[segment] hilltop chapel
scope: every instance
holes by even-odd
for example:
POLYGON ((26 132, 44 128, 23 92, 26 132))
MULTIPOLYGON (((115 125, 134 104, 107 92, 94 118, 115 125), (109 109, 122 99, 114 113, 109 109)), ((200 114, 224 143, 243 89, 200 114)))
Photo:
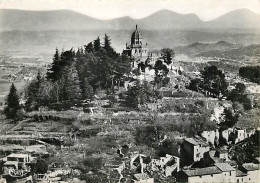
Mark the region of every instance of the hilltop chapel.
POLYGON ((126 47, 123 51, 123 55, 124 54, 128 56, 133 60, 132 65, 133 68, 141 68, 141 72, 142 70, 144 73, 145 68, 145 65, 150 64, 151 64, 157 60, 161 55, 162 54, 158 53, 148 52, 148 44, 143 44, 142 34, 141 33, 138 29, 137 24, 135 30, 132 34, 131 39, 131 43, 129 46, 126 42, 126 47))

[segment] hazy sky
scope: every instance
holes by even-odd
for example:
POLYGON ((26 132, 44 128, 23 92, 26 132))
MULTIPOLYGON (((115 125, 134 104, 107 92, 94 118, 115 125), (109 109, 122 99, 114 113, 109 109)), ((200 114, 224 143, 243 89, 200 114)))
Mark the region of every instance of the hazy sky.
POLYGON ((133 18, 142 18, 162 9, 167 9, 172 10, 176 12, 184 14, 191 13, 197 14, 202 20, 211 20, 220 16, 226 13, 236 9, 246 8, 256 13, 260 14, 260 0, 0 0, 0 9, 14 9, 37 10, 48 10, 65 9, 69 9, 75 11, 100 19, 108 19, 120 17, 125 16, 129 16, 133 18))

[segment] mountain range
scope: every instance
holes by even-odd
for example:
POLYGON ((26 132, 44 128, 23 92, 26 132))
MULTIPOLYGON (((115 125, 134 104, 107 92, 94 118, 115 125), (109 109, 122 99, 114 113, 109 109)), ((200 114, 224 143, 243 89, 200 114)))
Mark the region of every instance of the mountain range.
POLYGON ((253 12, 247 9, 236 10, 228 13, 212 21, 202 21, 196 14, 181 14, 168 10, 161 10, 144 18, 138 19, 134 19, 130 17, 124 17, 108 20, 100 20, 69 10, 39 11, 33 11, 9 9, 0 9, 0 31, 10 31, 14 30, 33 31, 63 30, 133 30, 137 23, 142 30, 173 30, 178 29, 182 30, 203 29, 260 29, 260 15, 253 12))
POLYGON ((246 46, 244 46, 240 44, 235 44, 224 41, 218 41, 220 42, 212 43, 198 43, 198 42, 184 46, 179 46, 174 48, 175 53, 178 54, 184 54, 188 56, 195 57, 210 57, 214 58, 214 57, 230 59, 241 60, 243 59, 245 62, 245 58, 252 58, 253 57, 258 59, 260 55, 260 44, 254 44, 246 46))

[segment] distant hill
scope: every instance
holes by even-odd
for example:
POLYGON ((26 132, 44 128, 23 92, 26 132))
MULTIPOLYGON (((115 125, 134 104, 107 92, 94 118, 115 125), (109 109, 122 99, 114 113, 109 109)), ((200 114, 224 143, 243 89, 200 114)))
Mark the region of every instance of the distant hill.
POLYGON ((188 29, 186 30, 195 29, 245 29, 249 28, 260 29, 260 15, 254 13, 246 9, 244 9, 233 11, 214 20, 206 22, 201 21, 195 14, 181 14, 168 10, 162 10, 144 18, 140 19, 133 19, 129 17, 123 17, 110 20, 101 20, 90 17, 73 11, 67 10, 43 11, 30 11, 6 9, 0 9, 0 31, 13 30, 22 30, 26 31, 29 30, 33 31, 60 30, 132 30, 135 25, 136 24, 140 25, 141 29, 146 30, 159 30, 188 29))
POLYGON ((214 20, 207 22, 204 23, 205 28, 215 28, 219 29, 228 28, 228 29, 233 28, 241 29, 254 28, 260 28, 260 23, 259 25, 260 19, 260 15, 253 12, 247 9, 239 9, 241 10, 236 10, 228 13, 214 20))
POLYGON ((218 41, 220 42, 204 44, 205 43, 194 43, 186 46, 182 46, 176 47, 174 49, 177 54, 185 54, 191 56, 205 56, 205 53, 211 53, 216 52, 221 53, 225 51, 241 48, 242 46, 243 45, 229 43, 224 41, 218 41))
POLYGON ((254 45, 244 46, 236 49, 232 49, 224 51, 217 50, 215 51, 206 51, 198 54, 195 56, 201 57, 199 56, 208 57, 215 57, 222 58, 233 59, 240 60, 244 59, 248 57, 254 57, 258 59, 260 62, 259 57, 260 59, 260 44, 256 44, 258 45, 254 45))

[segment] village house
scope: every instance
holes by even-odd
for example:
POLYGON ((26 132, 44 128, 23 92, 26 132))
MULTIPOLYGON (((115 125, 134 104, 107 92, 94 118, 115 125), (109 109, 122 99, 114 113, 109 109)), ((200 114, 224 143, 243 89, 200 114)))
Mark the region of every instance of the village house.
POLYGON ((214 147, 217 142, 218 144, 219 138, 219 131, 217 128, 216 130, 208 131, 203 131, 201 134, 202 137, 206 139, 206 142, 214 147))
POLYGON ((3 169, 4 175, 8 175, 11 169, 14 170, 28 170, 28 164, 34 159, 29 155, 31 154, 15 154, 13 153, 3 158, 3 169))
POLYGON ((260 182, 260 178, 259 174, 260 176, 259 164, 250 163, 246 163, 241 166, 243 167, 240 167, 240 169, 244 174, 246 176, 241 176, 237 177, 237 182, 260 182))
POLYGON ((147 174, 143 173, 138 173, 140 174, 134 174, 133 179, 133 181, 131 182, 136 183, 154 183, 154 178, 150 178, 147 174))
POLYGON ((251 136, 255 133, 255 130, 253 129, 246 129, 236 128, 234 132, 236 136, 235 143, 237 143, 245 139, 250 137, 251 136))
POLYGON ((204 168, 199 168, 184 170, 181 171, 178 176, 178 181, 185 182, 190 182, 188 183, 197 182, 234 182, 234 181, 236 174, 236 169, 226 163, 217 163, 213 166, 212 166, 204 168))
POLYGON ((152 159, 150 163, 152 171, 156 171, 161 172, 167 177, 172 175, 174 171, 177 172, 179 171, 180 167, 180 158, 178 157, 167 154, 166 155, 165 157, 161 157, 158 159, 152 159))
POLYGON ((200 161, 203 157, 204 153, 209 151, 210 149, 210 148, 206 141, 202 138, 197 136, 198 137, 188 138, 184 139, 183 148, 184 153, 187 155, 187 159, 193 162, 195 162, 200 161))
POLYGON ((215 153, 215 157, 217 157, 222 160, 227 161, 229 160, 228 156, 228 152, 227 148, 218 148, 215 153))
POLYGON ((144 173, 144 168, 146 168, 146 164, 144 163, 144 159, 148 157, 147 156, 143 154, 136 154, 132 156, 131 155, 130 164, 130 168, 133 169, 137 169, 141 170, 137 173, 144 173))

